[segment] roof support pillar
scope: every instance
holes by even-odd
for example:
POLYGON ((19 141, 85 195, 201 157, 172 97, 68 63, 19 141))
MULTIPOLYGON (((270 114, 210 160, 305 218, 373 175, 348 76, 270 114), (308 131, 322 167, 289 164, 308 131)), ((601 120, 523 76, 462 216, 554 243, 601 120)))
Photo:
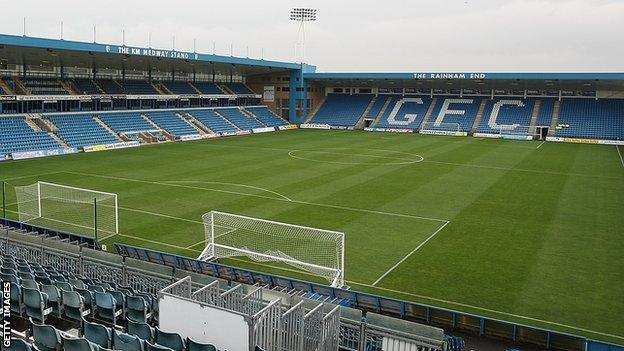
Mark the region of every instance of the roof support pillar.
POLYGON ((300 69, 292 70, 290 76, 290 81, 289 88, 290 86, 289 99, 289 122, 299 124, 304 123, 307 117, 308 110, 307 101, 307 92, 305 88, 307 84, 306 83, 303 76, 303 67, 300 69))

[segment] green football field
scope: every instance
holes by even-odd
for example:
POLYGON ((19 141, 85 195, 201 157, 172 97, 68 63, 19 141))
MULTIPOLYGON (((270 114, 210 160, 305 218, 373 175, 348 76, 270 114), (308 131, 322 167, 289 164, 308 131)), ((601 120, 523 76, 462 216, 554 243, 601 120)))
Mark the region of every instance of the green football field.
MULTIPOLYGON (((120 235, 105 239, 104 244, 119 242, 197 257, 205 245, 201 214, 216 210, 346 233, 346 282, 351 289, 415 301, 624 344, 624 164, 616 146, 546 143, 348 131, 297 130, 293 131, 181 143, 0 163, 0 178, 6 180, 9 216, 15 218, 13 186, 45 181, 119 194, 120 235)), ((231 259, 227 263, 299 278, 319 280, 285 267, 231 259)))

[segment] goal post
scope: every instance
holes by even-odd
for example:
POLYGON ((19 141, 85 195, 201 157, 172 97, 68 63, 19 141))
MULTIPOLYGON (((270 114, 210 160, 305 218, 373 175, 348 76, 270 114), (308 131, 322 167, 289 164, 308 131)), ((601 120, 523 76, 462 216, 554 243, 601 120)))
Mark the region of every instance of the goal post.
POLYGON ((527 139, 542 140, 545 136, 545 132, 548 132, 549 126, 534 125, 536 126, 526 125, 514 124, 512 125, 498 125, 490 128, 494 134, 499 135, 504 138, 519 139, 527 139))
POLYGON ((328 280, 332 286, 339 287, 344 286, 344 256, 345 242, 344 233, 272 221, 216 211, 212 211, 202 215, 205 231, 206 246, 198 258, 205 261, 215 259, 233 257, 246 257, 257 262, 275 262, 282 263, 324 278, 328 280))
POLYGON ((424 122, 421 126, 419 132, 420 134, 439 135, 464 136, 467 134, 462 131, 460 123, 446 122, 424 122))
POLYGON ((118 194, 40 181, 31 185, 15 186, 17 210, 19 221, 41 226, 51 229, 65 231, 97 239, 113 236, 119 233, 118 194))

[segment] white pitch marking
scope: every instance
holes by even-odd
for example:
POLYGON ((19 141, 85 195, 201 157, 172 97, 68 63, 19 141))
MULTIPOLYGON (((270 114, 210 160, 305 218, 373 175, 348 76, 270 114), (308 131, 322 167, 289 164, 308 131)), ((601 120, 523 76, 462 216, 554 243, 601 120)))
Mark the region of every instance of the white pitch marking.
POLYGON ((258 190, 270 193, 278 196, 288 201, 292 201, 291 199, 284 195, 266 188, 259 187, 238 183, 221 182, 213 181, 204 181, 186 180, 182 180, 178 181, 172 180, 174 181, 160 181, 163 183, 170 183, 174 184, 183 183, 194 183, 203 184, 201 183, 210 184, 217 184, 237 186, 258 190))
POLYGON ((207 241, 203 240, 199 242, 186 247, 186 249, 191 249, 191 248, 196 246, 200 244, 205 244, 205 242, 207 241))
POLYGON ((268 196, 224 190, 220 189, 208 188, 177 184, 143 180, 136 179, 123 177, 109 176, 97 174, 79 172, 69 171, 65 171, 65 173, 79 175, 102 178, 107 179, 111 179, 127 181, 149 184, 167 186, 177 187, 198 190, 205 190, 238 195, 255 197, 259 198, 289 201, 284 198, 277 198, 268 196))
MULTIPOLYGON (((306 149, 290 150, 288 153, 289 156, 296 159, 315 162, 332 164, 355 165, 402 165, 418 163, 423 161, 425 159, 420 155, 398 151, 381 149, 373 149, 367 148, 367 150, 388 152, 418 157, 419 159, 415 160, 397 157, 365 154, 356 154, 340 152, 316 150, 314 149, 304 150, 306 149), (298 152, 304 152, 322 154, 338 155, 347 156, 366 157, 386 159, 400 161, 398 162, 375 163, 359 162, 349 162, 333 161, 317 160, 294 155, 298 152)), ((354 150, 350 148, 331 148, 325 150, 354 150)))
POLYGON ((546 141, 545 140, 541 142, 536 148, 537 149, 539 149, 546 141))
POLYGON ((181 246, 170 244, 164 242, 153 240, 131 235, 119 233, 118 235, 122 237, 125 237, 134 239, 151 243, 161 245, 163 245, 179 249, 187 250, 201 253, 201 250, 189 249, 181 246))
POLYGON ((54 172, 50 172, 37 174, 31 175, 27 175, 2 179, 2 181, 17 180, 17 179, 30 178, 34 178, 47 175, 51 175, 61 173, 66 173, 63 171, 58 171, 54 172))
POLYGON ((365 209, 336 205, 318 203, 296 200, 288 201, 282 198, 265 196, 254 194, 242 193, 226 191, 215 189, 189 186, 176 184, 156 182, 122 177, 108 176, 96 174, 77 172, 66 171, 65 173, 72 174, 110 179, 129 181, 156 185, 176 187, 186 188, 198 190, 205 190, 230 193, 243 196, 257 197, 271 200, 282 201, 313 206, 332 208, 341 209, 350 211, 367 213, 391 216, 406 218, 418 219, 441 222, 446 222, 448 220, 429 217, 381 211, 365 209))
POLYGON ((602 335, 619 339, 624 340, 624 336, 617 335, 600 332, 583 328, 576 327, 560 323, 543 320, 537 318, 520 315, 472 305, 453 301, 436 298, 402 291, 398 290, 380 287, 358 282, 346 280, 349 283, 372 288, 386 291, 415 297, 448 304, 487 312, 517 318, 538 322, 581 331, 602 335))
POLYGON ((498 170, 505 171, 513 171, 533 173, 540 174, 561 175, 568 176, 576 176, 593 178, 612 179, 621 179, 620 177, 616 177, 599 175, 588 174, 578 173, 568 173, 552 171, 544 171, 527 169, 503 167, 482 165, 471 164, 451 162, 437 161, 428 159, 421 162, 456 166, 477 168, 498 170))
POLYGON ((621 153, 618 145, 616 145, 616 147, 621 163, 624 168, 624 159, 621 153))
POLYGON ((446 222, 425 240, 422 242, 415 248, 405 256, 402 259, 389 269, 376 280, 372 285, 373 287, 377 284, 390 273, 400 265, 406 260, 413 254, 426 244, 426 243, 434 237, 451 222, 449 221, 446 222))

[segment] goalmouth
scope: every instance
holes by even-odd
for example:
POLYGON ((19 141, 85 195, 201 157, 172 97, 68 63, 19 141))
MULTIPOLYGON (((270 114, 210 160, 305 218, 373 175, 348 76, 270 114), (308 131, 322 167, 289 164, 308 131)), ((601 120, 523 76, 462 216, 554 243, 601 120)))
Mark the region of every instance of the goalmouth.
POLYGON ((30 185, 15 187, 18 217, 20 222, 33 224, 51 229, 65 231, 101 240, 119 234, 118 198, 117 194, 39 181, 30 185))
POLYGON ((206 245, 198 259, 205 261, 215 259, 240 256, 245 257, 257 262, 279 262, 327 279, 333 287, 342 287, 344 283, 344 252, 345 246, 344 233, 283 223, 216 211, 212 211, 202 216, 205 229, 205 239, 206 245))

